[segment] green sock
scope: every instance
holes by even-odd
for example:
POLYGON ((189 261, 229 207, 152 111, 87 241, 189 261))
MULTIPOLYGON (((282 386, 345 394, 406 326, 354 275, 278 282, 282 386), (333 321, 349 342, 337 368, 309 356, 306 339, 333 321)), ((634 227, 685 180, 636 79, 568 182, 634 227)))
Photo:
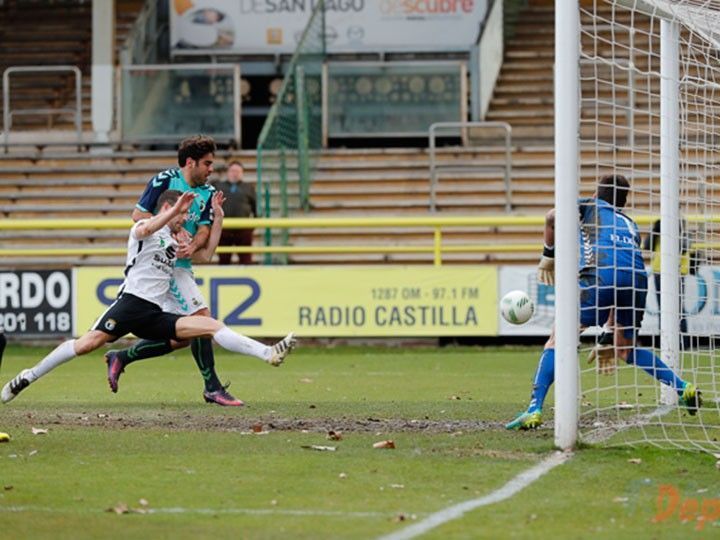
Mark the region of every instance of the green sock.
POLYGON ((191 348, 194 358, 203 378, 206 390, 210 392, 218 390, 222 388, 221 383, 215 371, 214 353, 211 339, 203 338, 196 338, 191 341, 191 348))
POLYGON ((139 340, 130 347, 118 352, 120 358, 124 365, 140 360, 164 355, 173 351, 170 340, 162 341, 139 340))

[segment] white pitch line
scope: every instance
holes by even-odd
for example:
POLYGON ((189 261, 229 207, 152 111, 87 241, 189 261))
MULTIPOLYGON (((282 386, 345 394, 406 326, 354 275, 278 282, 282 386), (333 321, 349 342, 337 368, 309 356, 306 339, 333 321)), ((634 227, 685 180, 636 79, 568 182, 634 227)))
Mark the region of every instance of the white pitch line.
POLYGON ((564 463, 571 457, 572 453, 556 452, 531 468, 519 474, 503 486, 495 491, 482 497, 470 500, 451 506, 432 514, 421 521, 391 534, 380 537, 378 540, 405 540, 417 537, 443 524, 461 517, 466 513, 480 507, 490 505, 508 499, 528 486, 555 467, 564 463))
MULTIPOLYGON (((307 517, 330 517, 353 518, 387 518, 392 514, 382 512, 334 511, 285 509, 222 508, 218 509, 206 508, 185 508, 181 507, 159 508, 146 508, 140 507, 136 509, 130 509, 128 513, 132 513, 151 515, 177 515, 188 514, 211 515, 281 515, 307 517)), ((0 514, 7 513, 41 512, 50 513, 94 513, 107 512, 111 510, 88 510, 68 509, 33 506, 0 506, 0 514)))
POLYGON ((157 509, 148 509, 147 514, 211 514, 233 514, 256 515, 279 515, 320 517, 341 517, 346 518, 387 517, 389 513, 373 512, 361 512, 351 511, 349 512, 339 511, 305 510, 281 509, 256 509, 244 508, 214 509, 169 508, 159 508, 157 509))

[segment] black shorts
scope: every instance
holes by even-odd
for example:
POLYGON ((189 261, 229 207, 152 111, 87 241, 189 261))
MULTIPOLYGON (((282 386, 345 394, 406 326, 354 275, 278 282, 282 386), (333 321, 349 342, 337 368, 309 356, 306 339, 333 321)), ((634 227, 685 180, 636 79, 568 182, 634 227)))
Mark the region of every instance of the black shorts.
POLYGON ((120 295, 115 301, 97 321, 92 329, 97 330, 118 338, 130 333, 144 339, 153 340, 176 340, 176 321, 183 316, 162 311, 158 305, 127 293, 120 295))

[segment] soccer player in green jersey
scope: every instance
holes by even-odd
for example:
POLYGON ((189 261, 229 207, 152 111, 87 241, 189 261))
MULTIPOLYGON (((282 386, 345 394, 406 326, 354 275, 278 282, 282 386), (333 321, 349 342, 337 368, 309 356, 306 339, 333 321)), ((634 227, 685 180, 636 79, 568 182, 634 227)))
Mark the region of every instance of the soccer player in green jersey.
MULTIPOLYGON (((211 137, 199 135, 182 140, 178 152, 178 167, 165 170, 150 179, 132 215, 134 221, 150 218, 160 196, 165 190, 189 191, 195 194, 184 228, 192 240, 180 248, 169 292, 162 310, 181 315, 197 315, 210 316, 210 312, 194 278, 191 261, 193 254, 207 245, 213 220, 211 199, 216 189, 207 183, 212 172, 216 145, 211 137)), ((226 406, 242 406, 243 402, 233 397, 221 383, 216 372, 211 339, 200 338, 190 341, 192 353, 204 380, 203 396, 206 402, 226 406)), ((105 356, 108 367, 108 381, 113 392, 117 392, 119 376, 127 365, 138 360, 161 356, 188 344, 184 342, 140 340, 128 349, 109 351, 105 356)), ((209 251, 208 260, 212 257, 216 243, 209 251)))

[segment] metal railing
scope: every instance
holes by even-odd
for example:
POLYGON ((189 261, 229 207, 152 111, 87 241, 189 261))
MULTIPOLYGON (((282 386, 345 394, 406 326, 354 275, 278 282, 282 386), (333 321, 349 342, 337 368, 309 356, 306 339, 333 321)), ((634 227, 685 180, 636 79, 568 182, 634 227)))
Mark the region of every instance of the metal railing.
MULTIPOLYGON (((545 222, 545 215, 527 216, 496 215, 476 217, 385 217, 363 218, 226 218, 222 225, 227 229, 252 228, 280 229, 301 228, 328 229, 393 227, 398 229, 427 228, 432 236, 432 243, 425 245, 370 245, 272 246, 218 247, 216 253, 309 254, 360 254, 375 253, 388 254, 433 253, 433 265, 441 266, 444 253, 539 253, 542 249, 542 242, 524 243, 484 243, 443 245, 443 230, 458 227, 498 228, 519 227, 531 227, 540 233, 545 222)), ((102 219, 10 219, 0 220, 0 231, 41 230, 81 230, 130 229, 133 222, 125 218, 106 218, 102 219)), ((125 246, 98 248, 83 247, 68 248, 0 248, 0 257, 43 256, 100 256, 125 255, 127 251, 125 246)), ((684 216, 689 223, 720 223, 720 216, 698 215, 684 216)), ((632 218, 639 225, 650 225, 660 216, 654 215, 640 215, 632 218)), ((719 248, 718 243, 693 243, 694 249, 719 248)))
POLYGON ((9 132, 11 128, 13 116, 22 115, 45 115, 74 113, 74 121, 78 144, 82 144, 82 75, 78 66, 13 66, 6 69, 3 73, 3 130, 4 148, 7 153, 9 142, 9 132), (75 76, 75 108, 32 108, 13 111, 11 107, 10 74, 15 73, 33 73, 62 72, 71 71, 75 76))
MULTIPOLYGON (((485 253, 536 252, 542 249, 540 243, 522 244, 493 243, 458 245, 444 245, 442 241, 442 229, 457 227, 540 227, 544 222, 544 216, 489 216, 485 217, 420 217, 328 218, 226 218, 223 223, 224 228, 264 228, 268 229, 313 228, 367 228, 392 227, 400 229, 413 228, 429 228, 428 234, 432 234, 432 244, 413 246, 384 245, 290 246, 261 246, 222 248, 215 250, 219 253, 308 254, 354 254, 381 253, 386 254, 433 253, 433 265, 442 266, 442 254, 447 253, 485 253)), ((124 218, 98 219, 8 219, 0 221, 0 230, 57 230, 130 229, 132 222, 124 218)), ((37 256, 93 256, 124 255, 127 251, 125 246, 102 248, 10 248, 0 249, 0 257, 37 256)))
POLYGON ((504 173, 505 201, 505 209, 508 213, 511 209, 512 187, 511 183, 512 167, 512 129, 509 123, 503 122, 439 122, 431 125, 429 129, 430 185, 430 211, 435 213, 437 205, 437 188, 439 173, 444 172, 464 172, 494 169, 502 169, 504 173), (459 134, 464 141, 468 140, 468 128, 493 129, 502 129, 505 134, 504 138, 505 160, 503 166, 477 164, 467 165, 443 164, 438 163, 436 157, 436 139, 440 130, 452 130, 454 135, 459 134))

